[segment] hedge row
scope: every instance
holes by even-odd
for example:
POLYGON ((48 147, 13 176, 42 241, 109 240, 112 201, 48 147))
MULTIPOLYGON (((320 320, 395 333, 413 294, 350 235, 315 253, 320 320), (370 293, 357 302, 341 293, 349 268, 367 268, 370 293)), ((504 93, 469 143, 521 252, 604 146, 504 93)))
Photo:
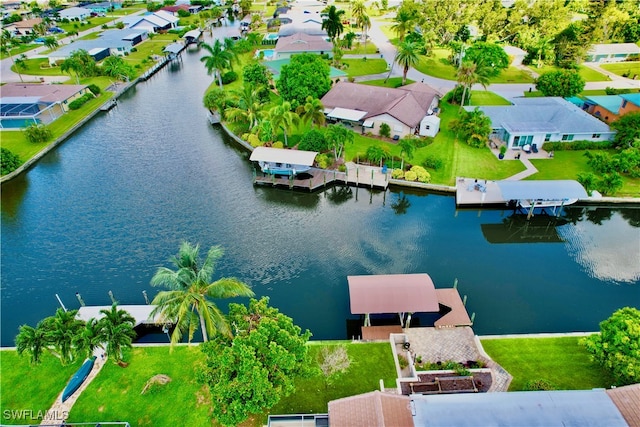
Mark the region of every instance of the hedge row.
POLYGON ((547 152, 553 151, 572 150, 587 150, 592 149, 596 150, 605 149, 609 149, 613 147, 613 141, 593 141, 579 140, 581 141, 561 142, 563 141, 553 142, 545 142, 542 147, 547 152))
POLYGON ((94 97, 93 93, 87 93, 82 96, 69 103, 70 104, 68 106, 70 110, 76 110, 80 108, 83 105, 94 97))

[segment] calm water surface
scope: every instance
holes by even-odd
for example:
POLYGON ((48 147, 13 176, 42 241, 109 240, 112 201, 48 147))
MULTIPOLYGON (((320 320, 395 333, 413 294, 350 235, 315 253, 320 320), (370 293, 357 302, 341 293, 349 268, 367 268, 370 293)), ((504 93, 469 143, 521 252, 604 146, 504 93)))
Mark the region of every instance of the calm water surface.
POLYGON ((365 189, 337 188, 311 194, 252 186, 252 168, 247 154, 207 121, 201 98, 210 81, 196 52, 185 52, 183 62, 172 65, 126 94, 115 109, 93 120, 26 174, 2 187, 1 345, 11 345, 20 324, 33 324, 57 310, 56 292, 68 307, 77 309, 76 291, 91 305, 110 305, 108 290, 123 304, 144 304, 143 289, 152 297, 157 291, 148 284, 157 267, 165 264, 183 240, 198 242, 204 247, 221 244, 227 252, 218 266, 217 276, 235 276, 252 285, 258 296, 268 295, 276 306, 314 334, 314 339, 347 338, 345 322, 350 316, 346 275, 429 272, 438 287, 450 287, 457 277, 461 294, 468 295, 468 312, 476 312, 475 332, 484 334, 597 330, 597 323, 625 304, 640 307, 640 209, 576 208, 566 210, 571 222, 557 226, 536 222, 528 226, 512 222, 509 211, 456 211, 453 197, 395 190, 374 193, 365 189))

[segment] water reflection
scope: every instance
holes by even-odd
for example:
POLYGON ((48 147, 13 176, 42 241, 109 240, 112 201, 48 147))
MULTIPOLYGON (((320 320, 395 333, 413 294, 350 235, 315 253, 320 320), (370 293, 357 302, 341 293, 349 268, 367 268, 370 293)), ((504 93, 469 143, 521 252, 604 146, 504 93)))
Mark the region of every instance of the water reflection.
POLYGON ((400 193, 396 195, 394 202, 391 203, 391 207, 397 215, 401 215, 406 214, 408 210, 411 206, 411 204, 408 198, 401 190, 400 193))

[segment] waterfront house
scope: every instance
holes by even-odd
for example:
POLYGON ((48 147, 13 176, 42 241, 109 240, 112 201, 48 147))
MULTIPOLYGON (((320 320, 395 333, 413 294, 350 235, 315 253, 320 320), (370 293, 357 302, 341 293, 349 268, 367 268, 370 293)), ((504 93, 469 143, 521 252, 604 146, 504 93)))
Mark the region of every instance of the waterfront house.
POLYGON ((275 46, 273 59, 284 59, 289 58, 293 55, 299 53, 326 54, 332 57, 332 43, 323 36, 315 35, 310 35, 303 33, 297 33, 289 36, 280 36, 275 46))
POLYGON ((113 10, 122 9, 122 2, 106 1, 108 2, 92 3, 82 6, 92 11, 92 13, 99 14, 105 14, 113 10))
POLYGON ((586 96, 584 102, 584 108, 591 114, 609 124, 626 114, 635 111, 640 111, 640 93, 635 93, 631 94, 614 95, 592 96, 586 96))
POLYGON ((123 21, 128 28, 133 29, 140 29, 148 31, 150 33, 155 33, 169 30, 176 27, 179 20, 178 18, 165 11, 160 10, 156 12, 149 14, 128 17, 123 19, 123 21))
POLYGON ((519 98, 511 99, 514 105, 501 106, 464 107, 468 112, 477 108, 490 118, 492 125, 491 139, 501 141, 510 149, 519 149, 526 145, 540 149, 545 142, 564 141, 568 142, 581 140, 590 141, 605 141, 613 139, 615 132, 607 125, 572 103, 560 97, 542 97, 538 98, 519 98))
POLYGON ((42 123, 47 124, 53 121, 69 110, 68 104, 75 99, 80 97, 89 91, 86 85, 37 84, 15 83, 6 83, 0 87, 0 127, 4 129, 15 129, 24 127, 34 123, 42 123))
POLYGON ((199 5, 195 5, 179 4, 181 5, 168 6, 162 7, 160 10, 164 11, 178 18, 178 12, 181 10, 185 11, 191 14, 198 13, 203 7, 199 5))
POLYGON ((147 38, 148 34, 147 30, 141 29, 123 29, 121 30, 108 30, 102 33, 99 38, 87 40, 78 40, 63 46, 49 54, 48 59, 51 66, 58 64, 68 58, 74 51, 81 50, 86 50, 97 62, 109 56, 123 56, 131 52, 133 47, 147 38))
POLYGON ((640 58, 640 47, 634 43, 610 43, 608 44, 596 44, 592 45, 590 50, 587 52, 586 61, 589 62, 618 62, 640 58))
POLYGON ((29 19, 16 22, 7 26, 3 28, 7 30, 11 33, 18 36, 33 34, 35 26, 42 24, 43 20, 40 18, 35 18, 33 19, 29 19))
POLYGON ((90 17, 92 12, 90 9, 82 7, 72 7, 61 10, 58 14, 60 19, 64 19, 80 21, 86 19, 90 17))
POLYGON ((440 120, 437 114, 440 95, 436 90, 423 83, 415 83, 397 88, 390 88, 357 84, 346 82, 338 82, 321 100, 325 108, 325 114, 329 122, 342 122, 348 125, 362 126, 362 133, 369 132, 379 134, 381 125, 385 123, 390 127, 392 136, 396 139, 410 135, 435 136, 439 130, 439 124, 440 120))

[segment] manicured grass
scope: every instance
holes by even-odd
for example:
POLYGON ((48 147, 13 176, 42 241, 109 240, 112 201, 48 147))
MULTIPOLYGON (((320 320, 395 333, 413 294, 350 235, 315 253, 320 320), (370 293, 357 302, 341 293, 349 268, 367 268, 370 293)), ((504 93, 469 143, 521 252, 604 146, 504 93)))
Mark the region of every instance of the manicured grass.
POLYGON ((347 67, 344 71, 348 72, 348 76, 360 76, 364 75, 384 73, 387 69, 387 62, 383 59, 369 59, 365 60, 361 59, 342 59, 342 62, 348 64, 348 69, 347 67))
MULTIPOLYGON (((395 88, 402 86, 402 77, 390 77, 385 83, 385 79, 369 80, 361 82, 363 84, 377 86, 395 88)), ((407 79, 406 84, 414 83, 414 81, 410 79, 407 79)))
MULTIPOLYGON (((32 59, 27 59, 23 62, 27 68, 20 70, 20 73, 24 75, 49 76, 65 75, 61 72, 60 67, 52 67, 50 66, 47 58, 36 58, 32 59)), ((11 69, 15 72, 18 72, 15 65, 12 65, 11 69)))
POLYGON ((509 390, 514 391, 524 390, 527 382, 533 380, 544 379, 554 384, 557 389, 570 390, 583 390, 595 388, 610 387, 613 383, 607 372, 594 362, 590 360, 589 355, 583 347, 578 344, 579 337, 555 337, 552 338, 481 339, 482 344, 487 353, 514 377, 509 390))
MULTIPOLYGON (((32 44, 21 44, 15 47, 10 50, 11 55, 14 59, 18 58, 21 54, 25 52, 36 48, 42 46, 38 44, 30 43, 32 44)), ((8 54, 3 53, 1 54, 0 55, 0 59, 10 58, 8 54)))
POLYGON ((211 399, 208 388, 195 380, 199 362, 205 360, 198 347, 177 346, 171 354, 168 346, 156 347, 134 348, 130 357, 125 358, 130 362, 128 367, 122 368, 108 361, 101 371, 79 398, 70 413, 69 421, 109 421, 126 420, 136 426, 173 426, 184 425, 201 426, 210 425, 209 412, 211 399), (164 374, 170 377, 172 381, 164 385, 159 385, 144 394, 140 394, 148 380, 156 374, 164 374))
POLYGON ((377 49, 378 49, 376 45, 370 41, 367 41, 366 46, 364 42, 354 42, 352 49, 345 51, 345 54, 372 54, 376 53, 377 49))
MULTIPOLYGON (((1 350, 0 355, 0 406, 0 414, 3 414, 2 423, 11 425, 22 424, 39 423, 38 420, 20 418, 4 417, 5 411, 17 411, 32 410, 34 415, 39 411, 48 411, 60 392, 61 393, 70 378, 81 365, 82 360, 67 366, 62 366, 57 358, 47 353, 43 355, 41 364, 33 366, 29 363, 29 357, 25 355, 21 357, 13 350, 1 350)), ((3 146, 4 144, 4 132, 3 134, 3 146)))
MULTIPOLYGON (((590 68, 582 65, 578 67, 578 72, 586 82, 608 81, 612 80, 609 77, 590 68)), ((528 67, 537 74, 542 74, 546 72, 562 70, 560 68, 553 66, 546 65, 539 68, 532 66, 528 67)))
MULTIPOLYGON (((330 384, 326 382, 324 375, 318 370, 316 374, 309 378, 301 378, 296 380, 296 390, 294 394, 283 399, 269 412, 273 414, 318 413, 326 413, 328 401, 340 398, 378 390, 380 378, 384 381, 386 387, 395 387, 396 373, 391 349, 389 343, 345 343, 351 362, 350 366, 347 371, 330 384)), ((309 349, 312 360, 315 366, 324 345, 317 345, 311 344, 309 349)), ((337 344, 333 343, 328 346, 334 346, 337 344)))
MULTIPOLYGON (((576 180, 579 173, 584 173, 593 172, 592 168, 587 164, 586 150, 581 150, 577 151, 555 151, 553 159, 530 159, 533 165, 537 168, 539 172, 525 179, 528 180, 550 180, 567 179, 576 180)), ((616 195, 622 197, 628 196, 637 197, 640 192, 640 178, 632 178, 623 175, 623 185, 616 195)), ((609 150, 609 154, 615 154, 616 150, 609 150)))
POLYGON ((67 33, 71 31, 76 31, 80 32, 85 31, 92 28, 100 27, 105 24, 114 20, 113 17, 106 16, 104 17, 93 17, 86 21, 81 22, 77 22, 61 23, 57 26, 62 29, 67 33))
POLYGON ((493 92, 487 91, 478 91, 472 90, 471 93, 470 104, 474 106, 480 106, 503 105, 511 105, 511 103, 507 100, 493 92))
POLYGON ((415 68, 421 73, 432 76, 449 80, 455 80, 457 70, 447 59, 452 52, 448 49, 434 49, 432 57, 421 56, 419 61, 415 68))
POLYGON ((622 76, 626 73, 628 78, 633 78, 634 75, 640 75, 640 64, 639 60, 634 62, 626 62, 607 64, 601 64, 600 67, 606 70, 614 73, 618 75, 622 76))
MULTIPOLYGON (((530 83, 534 82, 534 78, 527 72, 521 69, 511 66, 506 69, 501 71, 501 73, 497 76, 489 79, 490 83, 530 83)), ((455 74, 454 76, 450 79, 455 79, 455 74)))

